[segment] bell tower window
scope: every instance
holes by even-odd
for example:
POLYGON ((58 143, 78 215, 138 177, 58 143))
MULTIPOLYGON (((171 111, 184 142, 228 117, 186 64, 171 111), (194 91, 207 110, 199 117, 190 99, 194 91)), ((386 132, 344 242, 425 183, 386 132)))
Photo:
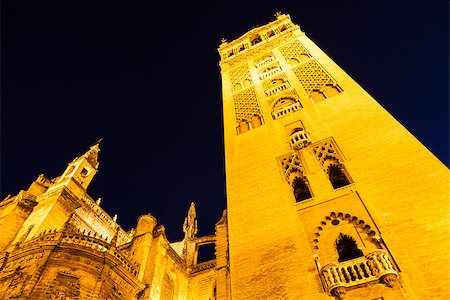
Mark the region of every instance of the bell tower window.
POLYGON ((80 176, 86 177, 88 175, 89 171, 87 168, 83 168, 80 173, 82 175, 80 176))

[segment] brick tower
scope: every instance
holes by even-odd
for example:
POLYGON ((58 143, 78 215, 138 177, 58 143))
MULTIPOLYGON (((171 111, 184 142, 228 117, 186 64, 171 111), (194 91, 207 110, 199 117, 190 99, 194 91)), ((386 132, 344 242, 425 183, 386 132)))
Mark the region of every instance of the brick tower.
POLYGON ((404 299, 448 298, 449 267, 449 173, 447 168, 338 66, 293 23, 288 15, 277 13, 275 21, 251 30, 232 42, 223 41, 219 48, 222 78, 230 271, 231 277, 231 295, 233 299, 327 299, 331 297, 353 299, 404 299))

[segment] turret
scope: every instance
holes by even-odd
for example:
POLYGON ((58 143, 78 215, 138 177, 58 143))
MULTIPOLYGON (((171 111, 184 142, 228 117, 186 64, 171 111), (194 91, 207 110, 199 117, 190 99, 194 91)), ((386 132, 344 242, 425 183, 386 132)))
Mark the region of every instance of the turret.
POLYGON ((157 223, 157 219, 150 214, 141 215, 138 220, 135 233, 132 241, 131 252, 135 260, 140 266, 139 274, 138 275, 139 279, 150 282, 150 279, 152 271, 148 270, 148 265, 150 265, 154 258, 150 255, 151 251, 153 238, 153 231, 157 223), (149 278, 145 278, 145 276, 150 276, 149 278))
POLYGON ((100 150, 99 145, 101 141, 100 139, 95 145, 91 146, 89 150, 83 155, 75 158, 72 162, 69 163, 66 169, 62 175, 58 178, 54 186, 49 189, 54 189, 62 185, 66 186, 75 194, 81 197, 85 193, 87 188, 98 170, 99 165, 98 158, 98 154, 100 150))

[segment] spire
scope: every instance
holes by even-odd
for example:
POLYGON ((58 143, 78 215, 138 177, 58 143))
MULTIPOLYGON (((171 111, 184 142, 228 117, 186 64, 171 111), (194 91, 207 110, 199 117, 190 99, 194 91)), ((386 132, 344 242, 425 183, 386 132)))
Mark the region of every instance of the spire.
POLYGON ((84 154, 84 156, 89 163, 96 169, 97 169, 99 164, 98 161, 98 152, 100 152, 100 147, 99 149, 100 143, 103 139, 102 137, 101 139, 99 139, 95 145, 91 146, 89 150, 84 154))
POLYGON ((196 235, 198 230, 196 215, 195 203, 193 202, 192 202, 189 209, 188 214, 184 221, 183 230, 185 234, 185 239, 188 239, 195 238, 196 235))
MULTIPOLYGON (((90 183, 97 172, 99 165, 98 158, 98 154, 100 150, 99 146, 102 139, 100 139, 97 143, 90 147, 90 148, 87 152, 80 156, 75 158, 68 166, 64 172, 59 178, 57 182, 66 185, 71 188, 73 192, 81 197, 83 196, 90 183), (74 185, 71 183, 75 180, 78 184, 74 185)), ((59 187, 57 185, 53 185, 50 189, 59 187)))

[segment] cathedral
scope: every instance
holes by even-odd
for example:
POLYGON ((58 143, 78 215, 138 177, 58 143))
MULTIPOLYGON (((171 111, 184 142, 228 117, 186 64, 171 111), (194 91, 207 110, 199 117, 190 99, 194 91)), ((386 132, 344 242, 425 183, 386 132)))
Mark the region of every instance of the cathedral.
POLYGON ((249 31, 233 41, 223 40, 219 48, 222 88, 227 206, 215 226, 215 235, 199 236, 195 204, 191 204, 183 224, 184 238, 180 241, 168 241, 164 227, 150 214, 140 216, 134 229, 126 232, 101 206, 101 200, 90 197, 86 191, 98 170, 101 159, 99 142, 71 161, 59 177, 49 179, 42 173, 29 187, 0 201, 0 299, 150 299, 154 300, 339 299, 446 299, 450 298, 449 171, 443 164, 305 35, 287 14, 276 13, 274 21, 249 31), (199 249, 214 246, 215 258, 203 262, 199 256, 199 249))

